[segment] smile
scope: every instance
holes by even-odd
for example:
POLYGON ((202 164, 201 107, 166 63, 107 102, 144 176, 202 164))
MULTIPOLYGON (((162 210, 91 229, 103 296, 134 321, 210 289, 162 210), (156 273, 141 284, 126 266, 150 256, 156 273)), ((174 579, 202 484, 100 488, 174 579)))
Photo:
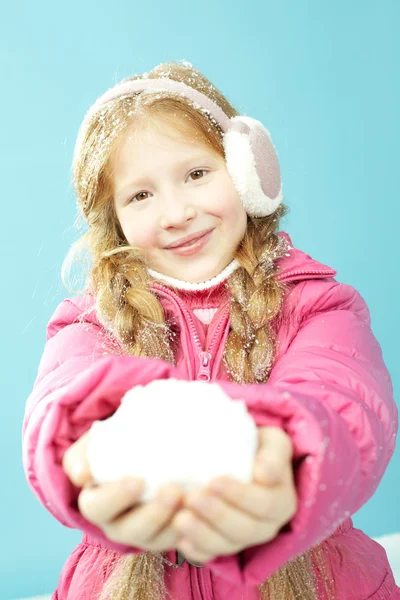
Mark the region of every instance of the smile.
POLYGON ((211 236, 213 232, 213 230, 200 237, 193 241, 178 247, 168 248, 167 250, 177 255, 185 256, 194 254, 204 248, 211 236))

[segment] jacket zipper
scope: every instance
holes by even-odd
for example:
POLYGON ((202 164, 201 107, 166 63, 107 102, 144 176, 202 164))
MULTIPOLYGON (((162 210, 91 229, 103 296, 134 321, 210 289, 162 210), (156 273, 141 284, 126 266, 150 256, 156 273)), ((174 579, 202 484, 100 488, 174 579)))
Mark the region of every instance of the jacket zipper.
POLYGON ((188 314, 188 322, 190 326, 192 335, 197 347, 200 366, 197 375, 197 380, 208 381, 211 379, 211 366, 213 358, 213 353, 216 343, 220 336, 220 331, 223 325, 226 321, 226 317, 228 316, 229 306, 223 311, 223 315, 220 319, 208 348, 206 351, 203 351, 197 332, 190 314, 188 314))
POLYGON ((214 348, 217 344, 222 326, 226 323, 226 319, 229 313, 229 302, 223 311, 222 315, 207 349, 204 350, 202 346, 192 318, 188 309, 179 297, 174 292, 160 284, 156 284, 154 287, 164 290, 175 299, 184 314, 190 330, 191 336, 196 346, 200 365, 197 372, 196 380, 210 381, 211 377, 211 364, 212 364, 214 348))
POLYGON ((211 377, 211 364, 213 357, 213 351, 219 336, 220 331, 225 321, 229 311, 229 305, 225 308, 210 343, 208 349, 203 350, 201 343, 190 313, 187 308, 177 295, 176 297, 185 315, 193 339, 197 348, 200 364, 196 378, 198 380, 209 381, 211 377))

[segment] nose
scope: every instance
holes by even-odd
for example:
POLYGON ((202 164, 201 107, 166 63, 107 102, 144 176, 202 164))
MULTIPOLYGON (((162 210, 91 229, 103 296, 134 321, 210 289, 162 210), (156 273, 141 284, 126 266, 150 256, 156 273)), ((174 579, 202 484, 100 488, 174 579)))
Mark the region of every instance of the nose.
POLYGON ((170 190, 163 193, 160 204, 161 206, 160 226, 165 229, 172 227, 181 228, 189 220, 195 217, 196 213, 195 207, 194 207, 192 202, 183 194, 179 194, 176 190, 170 190))

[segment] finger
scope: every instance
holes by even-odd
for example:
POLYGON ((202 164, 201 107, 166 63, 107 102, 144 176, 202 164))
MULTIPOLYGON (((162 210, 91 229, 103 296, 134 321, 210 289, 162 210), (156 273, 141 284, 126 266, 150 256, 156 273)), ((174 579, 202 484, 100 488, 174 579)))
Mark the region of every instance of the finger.
POLYGON ((81 513, 91 522, 101 527, 106 523, 114 519, 121 513, 126 510, 139 501, 143 493, 144 483, 140 480, 135 480, 131 478, 126 478, 113 482, 109 482, 93 487, 85 487, 81 492, 78 498, 78 505, 81 513))
POLYGON ((115 540, 121 543, 132 544, 134 539, 134 544, 139 546, 143 545, 147 547, 151 544, 160 533, 163 528, 167 525, 180 503, 182 494, 180 490, 173 488, 170 496, 165 493, 155 499, 147 503, 141 504, 110 522, 106 524, 103 528, 106 534, 111 540, 115 540))
MULTIPOLYGON (((276 528, 276 524, 274 519, 260 519, 231 504, 225 499, 209 495, 204 495, 191 503, 196 516, 205 522, 230 543, 231 548, 238 546, 250 539, 254 540, 253 543, 264 541, 269 535, 273 535, 276 528)), ((183 534, 186 532, 180 527, 186 517, 179 514, 175 521, 177 529, 183 534)))
MULTIPOLYGON (((178 540, 178 534, 176 530, 172 527, 171 522, 175 513, 172 513, 169 518, 166 522, 153 537, 145 542, 147 549, 154 551, 163 551, 170 548, 177 548, 178 540)), ((142 545, 143 548, 143 542, 142 545)))
POLYGON ((287 476, 288 465, 283 465, 280 457, 269 454, 268 456, 258 455, 255 460, 253 468, 252 479, 254 482, 271 488, 282 484, 287 476))
MULTIPOLYGON (((269 515, 273 518, 275 507, 281 488, 280 486, 275 487, 271 487, 253 482, 245 484, 233 478, 227 477, 223 477, 212 481, 209 487, 213 496, 221 498, 229 504, 243 512, 248 514, 253 519, 263 520, 269 515)), ((192 501, 188 500, 190 507, 192 501)))
POLYGON ((184 510, 180 515, 179 522, 183 525, 173 525, 178 534, 178 548, 190 561, 203 563, 218 555, 225 554, 231 554, 238 551, 239 547, 231 540, 226 538, 209 523, 199 518, 190 511, 184 510))
POLYGON ((278 427, 261 427, 259 430, 259 451, 263 450, 263 448, 267 448, 268 450, 272 450, 276 449, 281 456, 287 460, 291 460, 293 452, 293 444, 289 435, 282 429, 278 427))
POLYGON ((74 443, 67 450, 64 454, 62 461, 62 467, 74 485, 81 487, 91 480, 92 476, 87 458, 87 452, 88 436, 89 432, 86 432, 74 443))
POLYGON ((291 461, 293 453, 293 449, 291 439, 283 430, 273 427, 267 427, 265 428, 260 428, 260 434, 259 447, 254 464, 253 475, 253 479, 260 483, 273 486, 281 483, 287 480, 288 474, 292 469, 291 461))
POLYGON ((196 563, 196 566, 203 565, 217 556, 217 554, 207 554, 200 549, 196 549, 190 539, 183 538, 178 541, 176 546, 179 551, 183 554, 186 559, 193 563, 196 563))

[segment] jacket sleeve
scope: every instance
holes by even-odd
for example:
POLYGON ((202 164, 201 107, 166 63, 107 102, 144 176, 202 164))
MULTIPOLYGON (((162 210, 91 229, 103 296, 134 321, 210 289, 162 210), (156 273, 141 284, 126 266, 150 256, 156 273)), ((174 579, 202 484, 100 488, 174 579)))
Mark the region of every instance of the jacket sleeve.
POLYGON ((299 507, 295 515, 270 542, 247 548, 238 555, 218 557, 206 565, 217 574, 241 586, 258 585, 288 561, 328 538, 345 519, 362 507, 374 495, 394 451, 398 424, 398 411, 394 400, 392 383, 383 359, 381 348, 372 331, 369 309, 360 294, 352 286, 327 279, 302 281, 295 287, 294 302, 295 309, 285 330, 297 332, 290 339, 282 340, 284 351, 279 355, 266 384, 239 385, 231 382, 219 382, 231 398, 243 398, 257 426, 279 425, 290 437, 294 448, 293 465, 299 507))
POLYGON ((136 553, 143 550, 116 543, 106 538, 101 529, 91 523, 80 513, 77 502, 81 488, 74 486, 62 469, 62 461, 65 451, 88 430, 94 421, 108 418, 116 411, 125 392, 135 385, 145 385, 154 379, 181 378, 173 365, 162 360, 118 354, 118 347, 95 320, 80 318, 81 309, 72 301, 66 298, 57 308, 47 325, 46 342, 32 391, 26 403, 22 432, 22 449, 23 467, 29 486, 39 500, 57 520, 67 527, 81 529, 115 551, 136 553))

